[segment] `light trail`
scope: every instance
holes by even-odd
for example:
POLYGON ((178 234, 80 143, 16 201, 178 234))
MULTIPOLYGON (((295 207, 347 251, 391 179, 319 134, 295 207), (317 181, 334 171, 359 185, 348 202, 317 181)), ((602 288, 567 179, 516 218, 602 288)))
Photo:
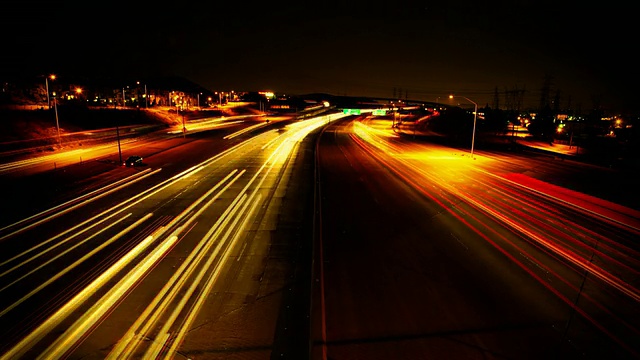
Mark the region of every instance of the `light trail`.
MULTIPOLYGON (((279 143, 253 175, 239 191, 234 200, 193 250, 188 261, 183 263, 134 323, 109 355, 113 358, 127 358, 139 348, 142 334, 156 339, 157 344, 146 349, 147 355, 172 357, 186 336, 190 324, 194 321, 232 252, 258 211, 265 197, 260 193, 271 173, 283 170, 302 139, 314 130, 346 115, 336 114, 305 120, 292 126, 285 136, 277 136, 272 144, 279 143), (188 296, 179 299, 178 292, 187 290, 188 296), (156 327, 162 319, 167 321, 156 327)), ((28 351, 46 346, 39 359, 65 358, 92 332, 189 232, 198 219, 214 202, 247 172, 236 169, 197 199, 193 201, 167 224, 157 229, 126 252, 90 283, 62 305, 5 353, 0 359, 19 357, 28 351), (73 315, 72 324, 47 345, 39 343, 49 334, 53 332, 73 315), (85 303, 99 291, 103 292, 99 300, 91 304, 85 303), (79 314, 80 307, 89 307, 79 314), (125 268, 134 267, 124 273, 125 268)), ((239 151, 252 150, 254 140, 275 135, 268 132, 244 141, 203 162, 159 183, 23 252, 0 265, 4 266, 17 261, 56 241, 54 246, 21 262, 1 275, 4 276, 35 261, 62 244, 69 244, 69 248, 39 264, 30 272, 9 285, 13 286, 46 266, 59 262, 82 245, 121 224, 130 214, 113 221, 117 216, 175 184, 206 170, 212 165, 239 151), (72 239, 80 239, 78 243, 69 243, 72 239), (104 229, 93 230, 105 223, 104 229)), ((77 259, 51 279, 37 286, 21 300, 3 311, 3 315, 16 309, 17 305, 63 276, 119 239, 153 218, 155 213, 151 211, 132 221, 134 222, 108 240, 77 259)), ((77 199, 68 206, 76 209, 124 185, 113 186, 77 199)), ((48 210, 53 218, 68 209, 61 207, 48 210)), ((37 222, 15 231, 22 232, 42 223, 37 222)), ((29 221, 12 225, 16 228, 29 221)))
MULTIPOLYGON (((282 163, 282 158, 293 153, 292 143, 296 144, 301 139, 317 128, 326 124, 325 119, 318 121, 309 121, 305 124, 293 128, 298 128, 287 136, 260 167, 238 194, 233 202, 200 242, 188 260, 183 263, 181 267, 145 311, 137 320, 109 355, 108 359, 124 359, 131 358, 143 339, 154 338, 149 332, 162 318, 163 312, 168 310, 170 301, 174 298, 180 289, 180 284, 186 284, 186 277, 190 275, 193 270, 186 270, 187 266, 193 262, 192 269, 201 261, 216 240, 218 245, 212 254, 208 256, 208 262, 204 264, 199 276, 191 282, 191 286, 187 291, 188 296, 183 296, 181 302, 173 307, 174 310, 156 337, 156 341, 147 350, 145 357, 156 356, 160 354, 163 348, 169 347, 170 351, 165 353, 171 358, 186 334, 187 325, 191 323, 197 314, 208 292, 203 290, 192 307, 185 323, 176 331, 177 335, 172 339, 169 333, 169 329, 186 306, 188 300, 195 288, 203 279, 207 270, 212 266, 211 262, 218 257, 218 253, 232 232, 236 234, 234 239, 238 238, 242 232, 245 225, 236 228, 236 223, 240 220, 240 215, 236 216, 234 222, 229 225, 224 224, 233 214, 229 214, 237 208, 246 196, 253 183, 259 181, 253 188, 256 189, 249 197, 246 203, 253 202, 252 210, 245 217, 245 224, 253 213, 261 198, 257 191, 262 185, 276 164, 282 163), (217 238, 226 225, 227 233, 218 241, 217 238), (179 280, 177 275, 184 273, 179 280), (173 293, 168 289, 174 287, 173 293), (152 315, 154 308, 158 310, 152 315), (172 341, 170 346, 166 341, 172 341), (160 304, 162 297, 165 301, 160 304), (257 200, 252 199, 257 196, 257 200)), ((211 290, 218 275, 211 275, 204 287, 211 290)), ((216 268, 221 269, 228 256, 223 256, 216 268)), ((226 247, 230 251, 235 245, 236 239, 226 247)), ((213 273, 218 274, 218 270, 213 273)))
MULTIPOLYGON (((456 204, 455 199, 449 199, 444 195, 432 194, 429 186, 424 186, 419 182, 412 180, 421 178, 414 173, 406 172, 403 168, 389 162, 375 153, 368 149, 365 143, 363 149, 376 158, 388 168, 393 171, 399 176, 408 184, 420 192, 440 205, 443 209, 456 218, 470 230, 475 233, 525 271, 555 295, 567 305, 622 347, 626 349, 631 353, 636 353, 629 345, 625 343, 608 329, 582 308, 578 306, 564 293, 556 287, 552 286, 551 282, 547 282, 524 264, 513 256, 507 248, 500 246, 496 240, 500 240, 510 245, 516 250, 518 254, 528 254, 524 257, 531 262, 534 257, 523 249, 497 232, 488 224, 486 224, 469 212, 464 210, 456 204), (484 231, 474 226, 466 219, 462 216, 472 219, 484 226, 484 231), (442 196, 442 200, 438 199, 442 196)), ((594 304, 614 318, 615 318, 630 331, 636 334, 640 335, 640 331, 598 304, 594 304)), ((547 268, 545 274, 552 274, 562 282, 570 287, 577 293, 580 291, 577 286, 572 284, 547 268)), ((587 299, 591 300, 589 296, 583 295, 587 299)))
MULTIPOLYGON (((128 214, 85 239, 46 261, 13 281, 9 283, 0 289, 1 292, 39 270, 42 270, 47 265, 52 263, 63 256, 98 236, 102 233, 117 225, 132 215, 128 214)), ((80 259, 64 269, 64 270, 53 276, 39 286, 24 297, 17 303, 7 308, 0 312, 0 317, 26 299, 74 268, 78 265, 110 244, 118 238, 114 237, 94 248, 80 259)), ((34 260, 36 258, 32 258, 1 274, 3 276, 9 271, 14 270, 30 261, 34 260)))
POLYGON ((268 123, 264 122, 249 126, 243 129, 230 134, 223 137, 225 139, 231 139, 235 137, 239 136, 245 133, 264 127, 268 125, 268 123))
MULTIPOLYGON (((152 237, 149 237, 137 245, 135 248, 120 259, 107 271, 102 274, 88 286, 83 289, 59 309, 8 351, 2 355, 1 359, 11 359, 20 357, 50 331, 51 331, 101 287, 115 276, 115 274, 132 261, 151 244, 152 237)), ((149 218, 153 214, 148 214, 134 224, 128 229, 126 229, 127 232, 131 229, 149 218)))
MULTIPOLYGON (((206 122, 198 123, 194 123, 191 120, 188 124, 187 132, 191 134, 198 132, 206 131, 214 129, 221 128, 229 127, 236 124, 245 122, 243 120, 229 121, 226 119, 219 119, 206 122)), ((181 127, 180 129, 168 131, 167 134, 174 135, 183 135, 183 131, 181 127)))
MULTIPOLYGON (((80 301, 81 297, 75 296, 71 303, 67 303, 66 310, 62 312, 58 311, 48 320, 27 336, 5 354, 1 359, 10 359, 14 354, 25 352, 46 333, 50 331, 61 322, 64 317, 77 308, 78 304, 73 304, 80 301)), ((100 214, 64 232, 49 240, 50 241, 84 225, 90 223, 104 215, 114 211, 107 219, 135 205, 137 201, 147 198, 167 187, 180 180, 180 176, 175 176, 145 191, 110 209, 106 210, 100 214), (119 210, 115 210, 119 207, 123 208, 119 210), (124 207, 128 203, 129 205, 124 207)), ((239 148, 241 143, 207 161, 212 163, 224 155, 231 153, 239 148)), ((124 266, 123 259, 127 259, 141 249, 137 245, 133 251, 128 253, 113 266, 124 266)), ((185 171, 179 175, 191 174, 192 171, 199 169, 198 165, 185 171)), ((102 285, 98 282, 104 277, 103 273, 93 284, 93 286, 102 285)), ((187 210, 189 211, 197 205, 197 202, 191 205, 187 210)), ((9 309, 5 309, 2 313, 3 314, 14 308, 16 304, 9 309)), ((149 238, 142 242, 146 244, 152 239, 149 238)), ((90 288, 85 288, 80 294, 81 294, 90 288)), ((37 291, 43 288, 38 286, 37 291)), ((91 226, 95 226, 99 223, 95 223, 91 226)), ((206 194, 208 195, 213 189, 206 194)), ((145 215, 144 219, 148 218, 145 215)))
MULTIPOLYGON (((73 238, 97 226, 112 217, 127 210, 138 202, 146 199, 163 190, 177 182, 194 174, 204 169, 206 165, 212 164, 227 155, 231 154, 236 151, 249 141, 249 140, 236 145, 213 157, 202 163, 189 168, 167 180, 158 184, 131 198, 91 218, 86 220, 35 246, 1 263, 1 267, 52 242, 71 232, 81 228, 86 225, 94 223, 89 227, 70 237, 73 238), (108 217, 98 222, 95 222, 103 216, 108 217), (120 206, 123 209, 117 210, 120 206)), ((15 231, 14 233, 19 233, 27 230, 23 228, 15 231)), ((42 213, 50 213, 56 207, 42 213)), ((89 199, 82 204, 90 203, 89 199)), ((5 271, 1 276, 9 271, 5 271)), ((30 224, 28 228, 33 227, 30 224)), ((158 169, 155 172, 162 170, 158 169)), ((5 236, 8 237, 12 234, 5 236)))
MULTIPOLYGON (((491 201, 489 206, 485 205, 476 199, 483 193, 477 192, 470 194, 464 193, 461 189, 450 185, 448 181, 443 181, 434 177, 430 172, 425 171, 424 167, 409 162, 399 157, 397 161, 407 167, 413 169, 414 173, 408 176, 428 179, 430 183, 436 182, 440 188, 446 189, 450 194, 454 194, 468 204, 472 205, 483 212, 499 220, 508 227, 517 231, 524 235, 526 238, 551 250, 566 260, 589 272, 603 281, 622 292, 636 301, 640 301, 640 292, 615 275, 595 266, 584 259, 576 256, 573 252, 568 251, 557 245, 557 242, 546 240, 550 234, 549 230, 543 231, 543 236, 527 229, 532 224, 527 224, 523 226, 519 225, 513 217, 508 217, 497 211, 493 210, 496 204, 495 201, 491 201)), ((524 198, 520 198, 519 206, 522 207, 524 198)), ((377 154, 370 152, 374 157, 380 158, 377 154)), ((379 142, 375 142, 373 145, 378 147, 379 142)), ((470 174, 467 179, 472 180, 473 178, 470 174)), ((385 161, 390 167, 396 167, 385 161)), ((362 140, 370 139, 370 137, 366 137, 362 140)), ((359 142, 362 146, 363 142, 359 142)))
MULTIPOLYGON (((181 344, 199 312, 208 296, 212 291, 213 286, 220 275, 221 271, 229 257, 230 252, 227 253, 220 264, 216 267, 216 271, 209 277, 198 297, 194 305, 190 310, 188 315, 176 334, 171 345, 166 354, 165 358, 171 359, 177 352, 177 347, 181 344)), ((242 225, 235 234, 235 238, 231 242, 236 243, 240 235, 246 227, 248 222, 253 216, 257 207, 261 200, 261 196, 258 196, 246 217, 242 225)), ((211 266, 209 263, 207 267, 211 266)))
MULTIPOLYGON (((186 281, 188 276, 193 269, 188 267, 192 264, 196 263, 206 255, 209 247, 213 245, 211 238, 215 238, 223 229, 223 224, 233 213, 238 208, 237 204, 243 198, 237 197, 234 201, 223 213, 203 238, 207 241, 200 241, 185 260, 165 284, 162 290, 157 293, 155 298, 147 307, 130 328, 123 338, 118 342, 108 356, 108 359, 116 359, 125 358, 131 355, 139 345, 140 341, 145 339, 143 335, 147 333, 160 315, 164 311, 169 304, 170 300, 174 298, 176 293, 186 281)), ((244 174, 244 169, 215 197, 210 200, 207 205, 203 207, 192 217, 190 221, 194 220, 241 176, 244 174)))
MULTIPOLYGON (((155 265, 175 244, 179 239, 180 231, 188 226, 190 220, 179 227, 163 241, 159 244, 142 260, 138 262, 136 267, 127 274, 99 300, 63 334, 41 354, 41 358, 60 358, 96 324, 113 306, 121 301, 121 297, 129 292, 155 265)), ((101 287, 104 283, 99 279, 108 274, 112 277, 127 264, 135 260, 132 254, 138 254, 152 244, 151 239, 147 238, 144 242, 144 248, 137 247, 132 251, 128 253, 117 263, 104 273, 86 289, 101 287)), ((176 225, 181 219, 190 214, 192 210, 232 176, 236 172, 234 171, 206 193, 197 201, 193 203, 171 222, 176 225)), ((192 221, 197 216, 191 215, 192 221)), ((163 232, 173 227, 168 226, 163 232)))
MULTIPOLYGON (((500 240, 547 274, 557 278, 577 294, 581 293, 581 288, 537 260, 535 256, 493 229, 491 224, 485 223, 461 206, 458 202, 471 206, 550 256, 562 261, 580 279, 584 279, 587 274, 623 294, 635 303, 640 302, 640 291, 630 282, 623 280, 623 273, 629 273, 630 278, 637 279, 639 262, 628 254, 637 254, 637 251, 618 244, 606 236, 565 219, 561 222, 554 220, 565 216, 560 210, 552 209, 542 203, 541 199, 551 200, 563 209, 575 210, 596 220, 611 224, 626 232, 637 234, 638 228, 635 222, 639 217, 634 212, 616 205, 597 209, 599 201, 573 198, 563 192, 547 192, 551 187, 546 188, 541 185, 534 188, 527 186, 530 182, 521 183, 511 179, 519 179, 523 175, 507 177, 484 170, 479 166, 465 162, 463 166, 456 167, 454 162, 434 162, 433 155, 413 155, 419 152, 432 154, 438 151, 425 150, 417 144, 390 143, 365 126, 355 123, 351 137, 362 149, 421 193, 430 198, 530 274, 592 324, 631 353, 636 353, 608 328, 584 310, 584 306, 579 306, 550 281, 544 281, 524 264, 510 255, 512 251, 495 240, 500 240), (490 175, 491 184, 478 174, 490 175), (466 218, 472 219, 481 225, 477 228, 466 218), (597 255, 600 264, 595 264, 591 259, 597 255)), ((587 294, 582 293, 582 297, 616 320, 632 333, 640 335, 639 329, 605 307, 587 294)))
POLYGON ((145 169, 145 170, 129 177, 120 180, 66 202, 6 226, 0 229, 1 232, 11 228, 19 226, 29 221, 46 216, 40 220, 36 221, 8 234, 1 236, 0 241, 4 240, 29 229, 37 226, 45 222, 69 212, 77 208, 88 204, 96 200, 121 189, 160 171, 162 169, 157 169, 150 173, 151 169, 145 169))

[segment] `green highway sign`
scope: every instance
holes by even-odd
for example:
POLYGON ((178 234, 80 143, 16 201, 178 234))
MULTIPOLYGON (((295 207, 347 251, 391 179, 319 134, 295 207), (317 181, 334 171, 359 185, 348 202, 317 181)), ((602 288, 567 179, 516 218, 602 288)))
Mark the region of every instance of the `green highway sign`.
POLYGON ((372 115, 384 115, 382 116, 386 115, 386 110, 382 109, 375 109, 372 111, 372 115))
POLYGON ((361 110, 359 109, 343 109, 343 114, 350 115, 359 115, 361 114, 361 110))

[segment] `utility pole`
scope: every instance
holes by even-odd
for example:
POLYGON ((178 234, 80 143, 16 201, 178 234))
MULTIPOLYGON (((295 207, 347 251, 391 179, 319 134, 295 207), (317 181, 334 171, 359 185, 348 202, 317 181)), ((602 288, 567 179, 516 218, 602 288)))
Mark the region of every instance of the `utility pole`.
POLYGON ((49 90, 48 81, 48 77, 49 76, 45 77, 45 81, 47 96, 47 101, 49 111, 51 109, 50 100, 49 90))
POLYGON ((183 138, 186 138, 186 131, 187 131, 185 123, 184 114, 183 112, 182 117, 183 130, 182 128, 183 136, 183 138))
MULTIPOLYGON (((472 138, 470 154, 472 159, 473 159, 475 139, 476 128, 477 116, 478 107, 477 103, 468 98, 464 96, 462 96, 456 95, 455 97, 460 97, 466 100, 474 105, 473 123, 472 138)), ((449 95, 449 99, 454 99, 454 96, 455 95, 449 95)))
POLYGON ((55 96, 54 97, 54 108, 56 120, 57 133, 58 141, 59 146, 61 146, 61 139, 59 122, 57 106, 57 100, 55 96))
POLYGON ((120 126, 116 125, 117 139, 118 149, 119 155, 119 159, 121 165, 122 163, 122 156, 120 140, 119 131, 119 127, 120 126))

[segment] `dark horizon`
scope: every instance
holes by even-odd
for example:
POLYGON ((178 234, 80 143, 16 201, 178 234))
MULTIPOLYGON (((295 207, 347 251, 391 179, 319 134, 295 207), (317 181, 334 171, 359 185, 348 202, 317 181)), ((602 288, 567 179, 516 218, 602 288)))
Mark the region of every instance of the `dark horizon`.
POLYGON ((348 96, 393 97, 432 101, 453 93, 471 98, 481 106, 493 104, 496 90, 500 93, 524 91, 523 107, 538 107, 544 87, 548 87, 548 98, 560 100, 560 108, 587 109, 598 108, 621 113, 640 111, 635 89, 635 67, 632 57, 619 51, 628 47, 632 30, 631 10, 611 2, 606 6, 519 2, 510 6, 499 3, 477 4, 473 2, 429 3, 414 1, 369 4, 337 3, 309 8, 303 4, 258 4, 242 7, 226 4, 185 4, 180 11, 136 5, 103 7, 97 11, 81 3, 52 4, 44 1, 11 2, 2 29, 10 35, 3 56, 2 75, 22 72, 72 74, 79 76, 132 79, 156 76, 180 76, 211 90, 264 91, 295 94, 321 92, 348 96))

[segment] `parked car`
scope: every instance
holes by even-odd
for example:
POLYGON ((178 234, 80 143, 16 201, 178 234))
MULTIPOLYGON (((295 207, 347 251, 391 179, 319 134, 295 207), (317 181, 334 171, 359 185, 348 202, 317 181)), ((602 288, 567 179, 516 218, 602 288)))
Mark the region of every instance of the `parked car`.
POLYGON ((143 158, 140 156, 129 156, 126 160, 123 165, 127 165, 125 166, 130 167, 141 166, 142 164, 143 158))

